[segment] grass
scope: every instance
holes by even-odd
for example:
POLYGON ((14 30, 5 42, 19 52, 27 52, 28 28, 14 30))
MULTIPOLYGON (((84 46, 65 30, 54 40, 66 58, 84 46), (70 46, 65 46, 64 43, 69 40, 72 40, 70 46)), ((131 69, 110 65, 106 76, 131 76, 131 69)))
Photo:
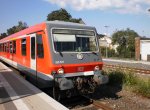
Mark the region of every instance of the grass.
POLYGON ((150 79, 144 79, 137 76, 133 73, 130 73, 126 71, 114 70, 116 71, 105 71, 105 74, 106 72, 109 76, 109 83, 107 84, 112 85, 122 85, 124 89, 127 89, 131 91, 146 97, 150 98, 150 79))

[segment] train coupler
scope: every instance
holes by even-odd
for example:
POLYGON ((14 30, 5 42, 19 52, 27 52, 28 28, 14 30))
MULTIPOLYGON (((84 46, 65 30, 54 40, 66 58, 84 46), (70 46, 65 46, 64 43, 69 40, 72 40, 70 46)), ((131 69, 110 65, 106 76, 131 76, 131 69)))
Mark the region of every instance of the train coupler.
POLYGON ((63 78, 59 78, 58 81, 60 90, 66 90, 74 88, 74 85, 71 79, 63 78))
POLYGON ((93 78, 95 82, 99 85, 108 83, 109 80, 108 75, 102 75, 101 71, 95 71, 94 73, 94 77, 93 78))

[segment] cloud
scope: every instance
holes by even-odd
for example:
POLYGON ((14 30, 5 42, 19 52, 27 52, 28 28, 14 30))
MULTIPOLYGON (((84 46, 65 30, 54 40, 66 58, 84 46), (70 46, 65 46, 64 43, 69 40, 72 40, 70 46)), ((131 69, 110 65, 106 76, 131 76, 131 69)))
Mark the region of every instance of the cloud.
POLYGON ((70 7, 74 9, 79 11, 82 10, 106 10, 113 11, 121 13, 146 13, 147 9, 150 8, 150 0, 43 0, 46 1, 52 4, 55 4, 63 8, 68 7, 70 7))

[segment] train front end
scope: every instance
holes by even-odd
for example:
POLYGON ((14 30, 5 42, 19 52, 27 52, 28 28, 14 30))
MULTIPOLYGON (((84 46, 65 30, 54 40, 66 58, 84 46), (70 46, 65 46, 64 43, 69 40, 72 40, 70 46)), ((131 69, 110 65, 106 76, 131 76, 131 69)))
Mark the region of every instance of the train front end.
POLYGON ((54 77, 55 82, 55 86, 57 86, 60 90, 64 91, 71 90, 76 90, 83 94, 86 93, 90 93, 94 92, 95 88, 100 85, 108 82, 108 78, 106 75, 102 75, 101 72, 103 64, 100 53, 98 40, 96 32, 96 28, 72 23, 58 23, 54 24, 48 24, 50 48, 52 63, 53 66, 51 68, 53 77, 54 77))

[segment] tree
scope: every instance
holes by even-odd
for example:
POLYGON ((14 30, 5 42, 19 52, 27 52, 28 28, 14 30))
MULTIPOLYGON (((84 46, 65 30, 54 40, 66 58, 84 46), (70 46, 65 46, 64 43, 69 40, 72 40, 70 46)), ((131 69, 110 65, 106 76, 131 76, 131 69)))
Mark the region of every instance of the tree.
POLYGON ((47 19, 48 21, 53 20, 51 21, 56 20, 69 21, 71 18, 71 16, 66 10, 61 8, 60 10, 52 11, 52 12, 48 14, 47 19))
POLYGON ((17 28, 16 26, 16 31, 18 32, 27 28, 28 26, 26 22, 19 21, 18 24, 17 28))
POLYGON ((17 32, 16 28, 18 27, 14 26, 8 29, 7 30, 7 34, 9 35, 13 34, 17 32))
POLYGON ((1 33, 0 35, 0 39, 4 38, 10 35, 20 31, 27 28, 28 27, 27 23, 20 21, 19 20, 18 25, 12 27, 8 29, 7 28, 7 33, 1 33))
POLYGON ((112 43, 115 44, 119 44, 118 48, 117 46, 117 51, 120 56, 125 57, 131 57, 132 52, 134 55, 135 49, 135 37, 139 37, 139 36, 134 30, 130 30, 128 27, 126 30, 122 30, 115 32, 112 36, 112 43))
POLYGON ((17 26, 14 26, 8 29, 7 30, 7 34, 10 35, 20 31, 27 28, 27 26, 28 28, 27 23, 20 21, 19 21, 17 26))
POLYGON ((72 18, 72 17, 65 9, 61 8, 61 9, 53 11, 52 12, 48 14, 47 19, 48 21, 52 21, 56 20, 65 21, 71 22, 80 23, 80 21, 83 19, 79 18, 80 19, 72 18))
POLYGON ((1 39, 5 38, 7 35, 7 33, 1 33, 0 38, 1 39))

